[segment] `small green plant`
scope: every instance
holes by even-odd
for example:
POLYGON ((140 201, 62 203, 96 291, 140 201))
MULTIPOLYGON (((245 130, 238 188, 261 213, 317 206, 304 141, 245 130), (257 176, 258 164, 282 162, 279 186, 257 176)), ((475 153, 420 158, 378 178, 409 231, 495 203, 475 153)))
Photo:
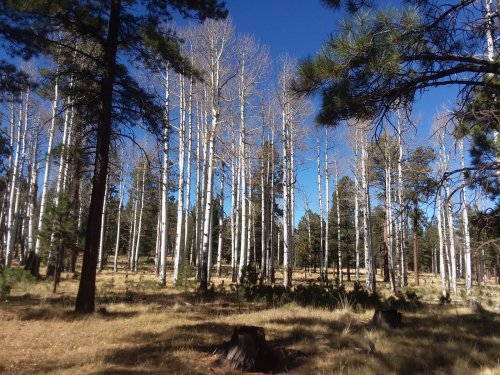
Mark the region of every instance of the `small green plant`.
POLYGON ((6 267, 0 271, 0 296, 2 299, 8 296, 14 287, 19 287, 26 290, 35 282, 35 279, 29 272, 19 268, 14 268, 6 267))
POLYGON ((189 280, 195 276, 195 268, 190 264, 186 262, 185 262, 179 271, 179 273, 177 281, 176 286, 183 286, 185 291, 187 291, 189 284, 189 280))
POLYGON ((243 286, 239 285, 237 285, 235 289, 235 298, 238 304, 238 311, 241 311, 241 304, 246 301, 246 290, 243 286))

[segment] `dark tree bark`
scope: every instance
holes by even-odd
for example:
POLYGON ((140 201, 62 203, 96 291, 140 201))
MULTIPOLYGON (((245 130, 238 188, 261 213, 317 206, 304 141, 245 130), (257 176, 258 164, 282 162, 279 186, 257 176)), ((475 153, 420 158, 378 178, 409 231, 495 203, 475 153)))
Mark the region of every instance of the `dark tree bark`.
POLYGON ((416 199, 413 203, 414 207, 413 228, 413 244, 414 249, 413 253, 414 257, 414 271, 415 285, 418 286, 419 284, 419 250, 418 227, 418 202, 416 199))
POLYGON ((95 312, 95 286, 99 239, 99 234, 101 223, 101 211, 104 199, 109 158, 109 150, 111 138, 112 116, 113 88, 116 71, 116 59, 120 24, 121 0, 112 0, 111 11, 109 20, 108 33, 105 45, 103 75, 100 88, 99 111, 99 120, 97 132, 97 139, 93 181, 86 233, 81 277, 75 307, 75 312, 86 314, 95 312))

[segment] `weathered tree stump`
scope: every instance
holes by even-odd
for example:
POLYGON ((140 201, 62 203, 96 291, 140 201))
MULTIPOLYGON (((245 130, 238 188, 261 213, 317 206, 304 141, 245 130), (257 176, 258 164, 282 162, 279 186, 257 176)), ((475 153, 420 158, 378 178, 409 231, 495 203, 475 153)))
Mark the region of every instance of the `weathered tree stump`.
POLYGON ((382 328, 398 328, 402 326, 402 314, 395 309, 379 310, 377 309, 375 312, 373 317, 371 321, 371 324, 377 327, 382 328))
POLYGON ((235 369, 252 372, 257 371, 263 372, 282 371, 290 368, 293 362, 298 356, 304 354, 297 351, 288 350, 281 346, 273 346, 265 340, 264 328, 256 326, 236 326, 230 340, 217 347, 214 353, 218 358, 219 362, 235 369))

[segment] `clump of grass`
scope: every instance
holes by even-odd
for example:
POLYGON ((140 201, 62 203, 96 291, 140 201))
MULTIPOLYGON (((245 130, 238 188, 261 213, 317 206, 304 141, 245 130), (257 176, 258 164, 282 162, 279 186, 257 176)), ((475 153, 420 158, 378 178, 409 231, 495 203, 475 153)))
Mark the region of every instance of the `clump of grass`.
POLYGON ((19 288, 20 290, 27 291, 31 285, 33 285, 35 281, 35 277, 31 275, 28 271, 24 271, 23 269, 14 267, 7 267, 0 270, 0 298, 3 299, 8 296, 11 292, 13 288, 19 288))

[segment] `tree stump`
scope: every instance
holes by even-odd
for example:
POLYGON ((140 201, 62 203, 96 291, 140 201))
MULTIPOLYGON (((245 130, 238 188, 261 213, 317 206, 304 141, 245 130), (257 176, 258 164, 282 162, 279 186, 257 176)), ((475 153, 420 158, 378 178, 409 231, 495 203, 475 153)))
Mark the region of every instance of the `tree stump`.
POLYGON ((377 309, 375 312, 373 317, 371 321, 371 324, 377 327, 382 328, 398 328, 402 326, 402 314, 395 309, 379 310, 377 309))
POLYGON ((256 326, 236 326, 230 340, 217 347, 214 353, 218 358, 219 362, 224 364, 234 369, 251 372, 257 371, 262 372, 280 371, 288 369, 298 355, 303 354, 297 351, 288 350, 281 346, 274 347, 265 340, 264 328, 256 326))

